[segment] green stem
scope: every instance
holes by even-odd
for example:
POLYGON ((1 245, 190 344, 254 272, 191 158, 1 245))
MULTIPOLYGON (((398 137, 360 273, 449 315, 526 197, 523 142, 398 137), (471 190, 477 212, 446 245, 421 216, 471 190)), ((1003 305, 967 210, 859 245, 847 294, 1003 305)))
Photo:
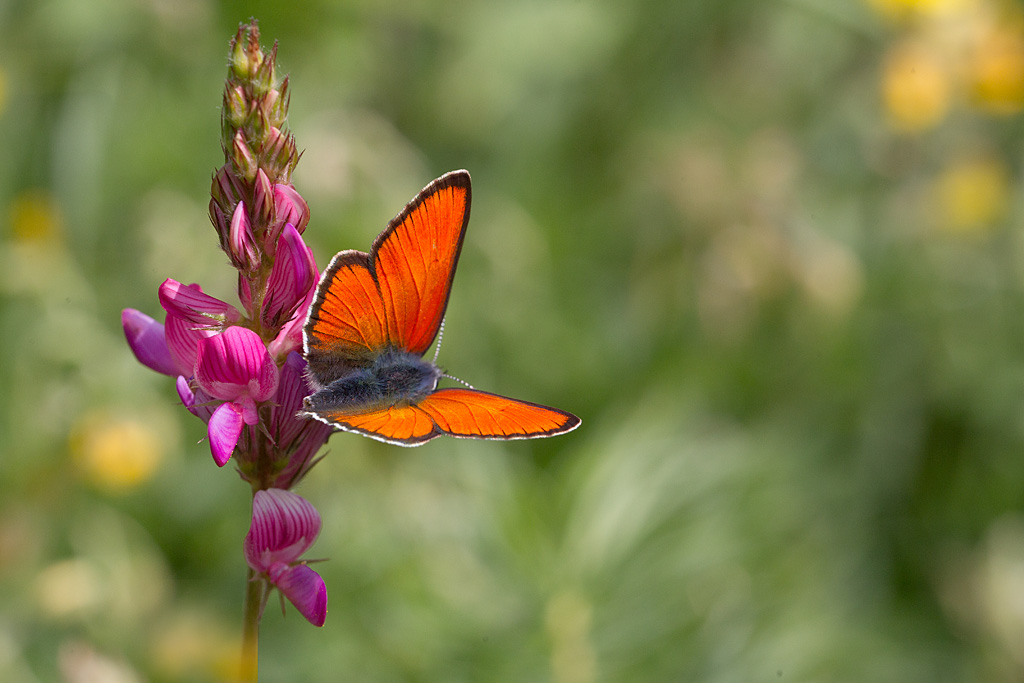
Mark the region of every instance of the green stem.
POLYGON ((241 658, 239 673, 239 680, 243 683, 255 683, 258 679, 258 654, 259 622, 263 599, 263 590, 264 584, 262 580, 257 580, 255 571, 248 567, 247 574, 247 584, 244 607, 243 628, 241 658))

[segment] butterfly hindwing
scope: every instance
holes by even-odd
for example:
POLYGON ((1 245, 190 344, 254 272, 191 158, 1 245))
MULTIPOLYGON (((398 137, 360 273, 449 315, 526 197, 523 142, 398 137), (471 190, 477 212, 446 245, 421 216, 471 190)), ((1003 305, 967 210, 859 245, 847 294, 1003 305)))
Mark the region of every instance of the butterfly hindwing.
POLYGON ((457 437, 495 439, 522 439, 558 435, 576 428, 581 421, 575 415, 549 407, 468 388, 447 388, 434 391, 415 406, 428 415, 441 433, 457 437))
POLYGON ((580 419, 570 413, 549 407, 468 388, 447 388, 434 391, 417 404, 391 407, 366 412, 338 410, 326 410, 315 414, 319 419, 347 431, 357 432, 386 442, 406 446, 418 446, 438 436, 445 435, 466 438, 509 440, 551 436, 574 430, 580 423, 580 419))
POLYGON ((372 266, 386 314, 388 340, 397 348, 422 356, 436 336, 444 315, 469 216, 471 197, 469 172, 462 170, 448 173, 429 184, 391 222, 375 241, 371 252, 372 266))
POLYGON ((342 410, 327 410, 311 413, 318 419, 342 430, 358 433, 389 443, 406 446, 417 446, 440 435, 435 424, 427 414, 416 406, 396 406, 364 412, 354 412, 342 410))

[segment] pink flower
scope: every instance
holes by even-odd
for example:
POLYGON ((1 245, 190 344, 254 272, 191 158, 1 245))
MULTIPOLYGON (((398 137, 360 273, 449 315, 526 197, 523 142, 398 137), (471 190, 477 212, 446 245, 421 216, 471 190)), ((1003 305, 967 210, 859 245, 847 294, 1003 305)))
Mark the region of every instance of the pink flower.
POLYGON ((268 423, 268 429, 279 452, 286 457, 286 462, 282 457, 283 469, 274 477, 272 485, 277 488, 290 489, 301 479, 314 463, 313 458, 333 432, 331 426, 315 420, 302 419, 296 416, 302 408, 303 399, 313 391, 305 376, 306 362, 298 353, 291 352, 280 372, 280 380, 268 423))
POLYGON ((278 369, 259 336, 250 330, 237 326, 230 326, 221 334, 201 339, 198 343, 195 378, 200 389, 213 398, 227 401, 214 411, 209 420, 208 431, 212 454, 219 467, 223 466, 231 456, 241 434, 243 424, 254 425, 260 422, 256 404, 273 398, 278 386, 278 369))
POLYGON ((210 403, 214 400, 200 389, 193 390, 184 376, 178 376, 176 383, 176 387, 179 397, 184 405, 190 412, 198 417, 208 424, 215 409, 210 403))
POLYGON ((174 376, 179 374, 177 366, 169 350, 165 337, 164 325, 143 313, 137 310, 129 308, 122 311, 122 325, 126 338, 133 353, 139 362, 151 369, 166 375, 174 376))
POLYGON ((285 227, 277 242, 276 258, 268 280, 264 303, 262 321, 265 326, 272 329, 279 328, 294 315, 299 305, 315 287, 318 279, 318 270, 312 252, 304 243, 296 228, 290 224, 285 227))
POLYGON ((199 327, 220 329, 225 324, 232 324, 241 321, 241 314, 234 306, 204 293, 198 284, 185 285, 175 280, 169 278, 162 283, 158 290, 159 301, 168 314, 178 316, 199 327))
POLYGON ((252 523, 244 542, 244 553, 248 565, 281 591, 309 622, 322 627, 326 616, 327 594, 323 579, 305 564, 300 563, 299 558, 313 543, 321 530, 322 520, 314 506, 300 496, 284 490, 273 488, 256 492, 253 499, 252 523))
POLYGON ((286 356, 291 352, 302 348, 302 331, 309 308, 312 304, 316 289, 312 287, 307 293, 302 303, 298 306, 295 314, 282 328, 275 339, 270 342, 269 351, 276 359, 286 356))
POLYGON ((199 342, 203 339, 217 334, 216 329, 199 327, 176 314, 167 313, 164 327, 165 339, 169 352, 175 363, 177 371, 173 374, 180 375, 190 378, 195 374, 195 369, 199 342))

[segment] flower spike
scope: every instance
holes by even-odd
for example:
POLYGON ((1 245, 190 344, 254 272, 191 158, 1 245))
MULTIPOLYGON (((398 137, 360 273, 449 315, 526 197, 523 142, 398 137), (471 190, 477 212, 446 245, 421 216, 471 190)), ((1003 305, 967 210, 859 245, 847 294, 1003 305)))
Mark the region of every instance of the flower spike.
POLYGON ((204 422, 211 455, 219 468, 231 461, 254 493, 252 526, 245 540, 244 553, 252 579, 246 592, 243 635, 244 680, 255 680, 258 626, 267 590, 276 587, 312 625, 324 625, 327 595, 323 579, 300 558, 319 534, 322 519, 310 503, 288 491, 309 471, 332 430, 329 425, 298 417, 304 400, 312 393, 301 349, 302 327, 319 277, 315 259, 301 236, 310 221, 309 207, 290 182, 300 156, 295 139, 286 126, 291 95, 288 79, 277 74, 277 47, 262 49, 256 20, 240 25, 231 43, 221 106, 220 141, 225 163, 212 174, 208 213, 220 246, 237 272, 237 306, 204 293, 200 286, 166 279, 157 293, 166 315, 162 323, 139 311, 125 308, 121 315, 122 330, 134 355, 145 367, 175 378, 177 393, 184 407, 204 422))

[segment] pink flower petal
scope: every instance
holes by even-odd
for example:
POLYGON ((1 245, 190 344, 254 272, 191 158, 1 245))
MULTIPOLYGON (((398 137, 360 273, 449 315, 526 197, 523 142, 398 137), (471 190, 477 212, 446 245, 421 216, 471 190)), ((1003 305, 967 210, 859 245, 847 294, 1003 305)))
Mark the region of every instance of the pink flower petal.
POLYGON ((271 415, 269 428, 275 437, 275 442, 286 448, 309 421, 296 416, 302 408, 303 399, 313 392, 305 378, 306 362, 298 353, 293 352, 288 355, 286 362, 281 368, 279 385, 271 415))
MULTIPOLYGON (((308 312, 316 293, 316 286, 310 288, 305 297, 290 320, 284 325, 275 339, 271 341, 268 348, 270 352, 274 357, 279 359, 293 351, 302 349, 303 340, 303 329, 308 312)), ((314 282, 319 282, 319 273, 314 277, 314 282)))
POLYGON ((313 458, 334 431, 330 426, 319 421, 298 417, 297 413, 301 410, 303 399, 311 393, 312 389, 305 375, 306 363, 298 353, 291 352, 281 369, 279 386, 271 411, 268 428, 280 452, 287 454, 288 462, 275 477, 272 485, 277 488, 290 489, 308 470, 313 458))
POLYGON ((158 291, 160 303, 168 313, 183 318, 196 326, 204 327, 219 328, 225 323, 235 323, 241 319, 241 315, 234 306, 204 293, 197 284, 185 285, 173 279, 167 279, 161 285, 158 291))
POLYGON ((231 457, 243 429, 243 421, 241 408, 237 404, 228 402, 221 404, 213 413, 208 424, 208 434, 212 455, 218 467, 223 467, 231 457))
POLYGON ((284 229, 277 243, 275 261, 268 282, 263 311, 263 322, 267 327, 278 328, 292 317, 309 292, 316 287, 318 276, 317 267, 311 251, 304 243, 301 236, 293 225, 289 224, 284 229))
POLYGON ((208 424, 215 409, 210 403, 213 399, 200 389, 193 392, 188 380, 184 376, 179 376, 176 383, 176 387, 179 397, 186 408, 193 414, 202 419, 206 423, 208 424))
POLYGON ((198 345, 195 376, 200 387, 214 398, 231 401, 238 401, 246 397, 258 402, 270 399, 276 391, 278 383, 278 370, 261 338, 254 332, 239 326, 231 326, 218 335, 200 340, 198 345))
POLYGON ((257 572, 266 572, 277 563, 292 564, 312 545, 320 531, 322 524, 321 517, 313 505, 297 494, 279 489, 268 489, 255 492, 253 503, 252 523, 244 542, 244 551, 247 563, 257 572))
POLYGON ((317 420, 307 419, 293 442, 295 448, 289 455, 287 465, 274 477, 273 486, 286 489, 294 486, 306 473, 314 462, 313 458, 322 446, 326 443, 333 432, 333 427, 317 420))
POLYGON ((148 368, 166 375, 174 376, 178 374, 178 369, 169 351, 165 337, 164 325, 135 309, 127 308, 122 311, 122 326, 129 345, 137 360, 148 368))
POLYGON ((238 293, 239 299, 244 309, 251 315, 252 313, 253 303, 252 288, 250 282, 243 272, 239 272, 238 281, 238 293))
POLYGON ((321 576, 305 564, 290 566, 279 564, 273 567, 270 572, 271 581, 312 625, 319 627, 323 626, 326 618, 327 604, 327 593, 325 584, 321 576))
POLYGON ((216 334, 216 330, 205 328, 199 328, 185 319, 173 314, 167 314, 164 328, 165 337, 169 352, 177 367, 177 374, 191 377, 195 374, 195 370, 199 341, 216 334))

